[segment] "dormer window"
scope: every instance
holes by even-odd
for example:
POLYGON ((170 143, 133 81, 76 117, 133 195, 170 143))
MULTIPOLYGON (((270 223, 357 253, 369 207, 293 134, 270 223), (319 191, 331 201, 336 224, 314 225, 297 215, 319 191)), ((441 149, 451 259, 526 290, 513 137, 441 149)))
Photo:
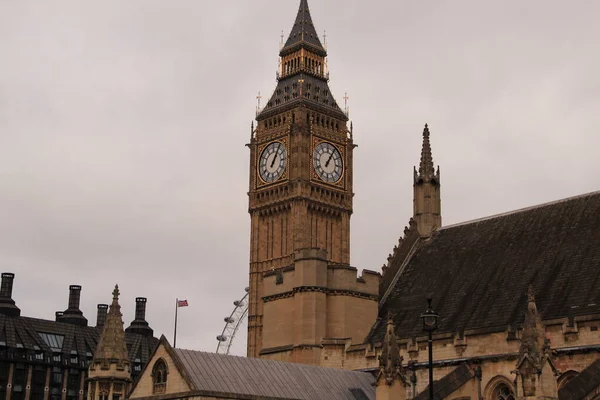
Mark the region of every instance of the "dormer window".
POLYGON ((152 372, 153 388, 153 393, 155 394, 166 393, 167 376, 168 372, 166 362, 161 358, 155 362, 152 372))

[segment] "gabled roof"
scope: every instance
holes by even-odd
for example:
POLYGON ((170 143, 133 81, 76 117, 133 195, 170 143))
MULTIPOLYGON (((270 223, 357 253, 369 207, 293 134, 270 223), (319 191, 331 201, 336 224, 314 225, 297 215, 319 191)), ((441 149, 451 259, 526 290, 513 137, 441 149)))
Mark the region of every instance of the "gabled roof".
POLYGON ((163 335, 159 345, 164 345, 181 374, 196 394, 213 395, 227 395, 231 398, 249 399, 258 397, 270 399, 321 400, 321 399, 336 400, 375 399, 374 377, 369 373, 266 360, 172 348, 163 335))
MULTIPOLYGON (((434 400, 442 400, 446 398, 465 384, 475 376, 471 368, 467 364, 463 364, 438 381, 434 382, 434 400)), ((425 390, 420 393, 414 400, 428 400, 429 386, 427 386, 425 390)))
MULTIPOLYGON (((537 295, 537 304, 543 320, 572 316, 600 313, 600 192, 595 192, 539 206, 439 229, 429 238, 419 239, 416 249, 402 268, 390 268, 400 274, 396 282, 380 305, 380 320, 390 312, 394 314, 398 335, 403 338, 422 335, 419 315, 426 307, 426 296, 433 296, 433 308, 440 314, 439 332, 453 332, 464 329, 486 328, 502 330, 523 322, 523 311, 526 307, 528 286, 532 285, 537 295)), ((385 332, 385 324, 377 323, 367 341, 382 342, 385 332)))
POLYGON ((326 55, 326 51, 321 43, 313 23, 307 0, 301 0, 297 16, 288 38, 284 46, 281 51, 281 55, 285 54, 290 51, 294 51, 298 47, 303 46, 308 47, 312 50, 323 55, 326 55))
POLYGON ((587 395, 600 388, 600 359, 593 363, 570 380, 559 390, 559 399, 564 400, 575 400, 584 399, 587 395))

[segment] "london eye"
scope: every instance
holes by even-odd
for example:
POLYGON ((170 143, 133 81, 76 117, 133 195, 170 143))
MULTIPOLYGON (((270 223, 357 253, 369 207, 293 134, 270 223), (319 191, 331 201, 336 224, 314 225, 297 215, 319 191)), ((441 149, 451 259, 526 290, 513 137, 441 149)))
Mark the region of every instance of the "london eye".
MULTIPOLYGON (((245 328, 247 325, 248 303, 248 295, 249 289, 248 286, 245 290, 245 295, 239 300, 233 301, 234 308, 230 315, 224 318, 225 325, 220 335, 216 336, 218 342, 216 352, 220 354, 226 354, 228 355, 234 352, 233 343, 238 343, 239 339, 235 340, 241 328, 245 328)), ((245 337, 245 332, 243 332, 243 337, 245 337)))

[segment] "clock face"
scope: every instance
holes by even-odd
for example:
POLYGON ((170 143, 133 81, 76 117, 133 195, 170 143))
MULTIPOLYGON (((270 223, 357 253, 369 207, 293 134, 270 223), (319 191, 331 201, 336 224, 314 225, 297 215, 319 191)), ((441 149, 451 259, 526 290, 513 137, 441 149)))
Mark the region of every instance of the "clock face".
POLYGON ((341 179, 343 171, 343 165, 342 156, 337 147, 330 143, 326 142, 321 142, 314 148, 313 161, 314 168, 318 176, 324 181, 330 183, 336 183, 341 179))
POLYGON ((258 168, 260 176, 264 182, 269 183, 277 181, 284 173, 287 163, 287 154, 283 143, 279 142, 273 142, 264 148, 261 154, 258 168))

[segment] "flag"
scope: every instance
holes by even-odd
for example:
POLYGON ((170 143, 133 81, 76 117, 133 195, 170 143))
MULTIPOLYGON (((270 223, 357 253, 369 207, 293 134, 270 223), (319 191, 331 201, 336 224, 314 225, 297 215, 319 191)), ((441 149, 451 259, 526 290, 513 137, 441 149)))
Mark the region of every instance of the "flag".
POLYGON ((187 307, 189 305, 187 300, 177 300, 177 306, 180 307, 187 307))

